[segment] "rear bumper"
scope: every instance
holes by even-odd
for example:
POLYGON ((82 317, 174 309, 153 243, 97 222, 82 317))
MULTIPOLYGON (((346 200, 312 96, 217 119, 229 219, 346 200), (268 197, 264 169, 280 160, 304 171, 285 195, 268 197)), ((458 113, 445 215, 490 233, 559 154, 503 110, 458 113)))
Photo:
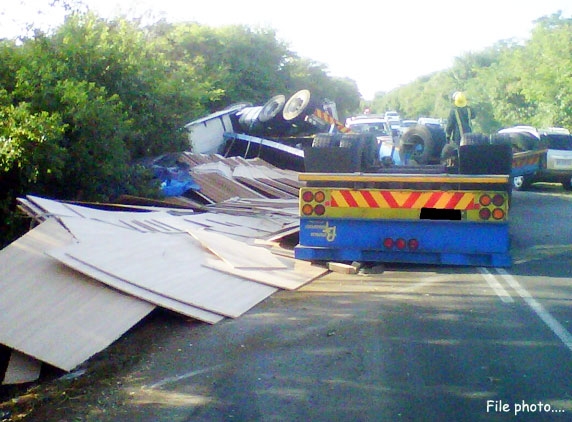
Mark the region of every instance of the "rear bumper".
POLYGON ((341 219, 319 220, 302 218, 300 224, 300 243, 295 249, 295 258, 305 260, 329 260, 348 261, 422 263, 431 264, 506 267, 511 265, 508 223, 482 223, 478 222, 421 220, 413 221, 341 219), (399 238, 408 246, 411 239, 415 240, 416 247, 412 249, 407 246, 400 250, 396 245, 399 238), (384 242, 388 238, 395 240, 393 247, 386 247, 384 242))

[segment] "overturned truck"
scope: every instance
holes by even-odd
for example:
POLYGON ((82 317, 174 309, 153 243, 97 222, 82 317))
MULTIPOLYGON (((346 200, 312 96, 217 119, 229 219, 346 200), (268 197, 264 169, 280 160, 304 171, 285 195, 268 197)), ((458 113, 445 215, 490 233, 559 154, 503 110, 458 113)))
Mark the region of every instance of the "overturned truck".
POLYGON ((389 262, 446 265, 464 265, 506 267, 511 265, 508 225, 508 217, 511 192, 510 180, 512 153, 510 144, 490 144, 487 137, 480 135, 471 136, 458 148, 454 149, 446 162, 441 162, 441 151, 444 145, 444 135, 435 128, 413 127, 395 150, 399 149, 403 165, 395 166, 392 159, 376 158, 376 140, 368 135, 342 134, 321 134, 316 136, 311 148, 305 150, 305 172, 298 177, 307 184, 300 192, 300 228, 299 243, 295 249, 295 258, 316 261, 333 261, 389 262))

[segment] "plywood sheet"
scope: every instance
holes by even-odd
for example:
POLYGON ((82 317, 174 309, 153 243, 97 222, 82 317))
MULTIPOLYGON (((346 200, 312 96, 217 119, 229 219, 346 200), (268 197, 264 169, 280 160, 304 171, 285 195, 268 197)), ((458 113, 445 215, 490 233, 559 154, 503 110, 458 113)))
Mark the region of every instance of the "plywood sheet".
POLYGON ((26 196, 30 201, 43 209, 48 213, 60 217, 79 217, 107 223, 109 224, 143 232, 162 232, 167 233, 180 231, 175 228, 167 226, 158 222, 161 218, 171 216, 167 213, 162 211, 134 212, 128 211, 109 211, 78 205, 62 203, 54 200, 32 196, 26 196))
POLYGON ((62 251, 52 250, 47 253, 62 263, 75 270, 118 290, 161 307, 192 318, 211 324, 217 323, 225 318, 221 315, 217 314, 186 304, 174 299, 169 298, 132 284, 111 274, 108 274, 92 266, 82 262, 66 254, 62 251))
POLYGON ((238 269, 264 269, 268 270, 275 269, 283 269, 288 268, 267 249, 263 247, 253 246, 217 233, 205 230, 190 230, 189 233, 200 242, 206 248, 211 251, 226 263, 238 269))
POLYGON ((42 363, 38 360, 14 350, 10 354, 9 362, 2 381, 2 384, 6 385, 13 384, 21 384, 35 381, 39 378, 41 371, 42 363))
POLYGON ((74 211, 74 207, 68 204, 46 198, 29 195, 28 194, 27 199, 34 204, 39 207, 48 215, 59 217, 60 216, 66 216, 85 217, 75 209, 74 211))
POLYGON ((237 269, 219 259, 212 258, 208 258, 204 265, 211 268, 227 273, 283 289, 294 290, 327 273, 328 269, 314 266, 307 262, 282 257, 280 260, 289 268, 280 270, 237 269))
POLYGON ((275 292, 275 288, 242 279, 207 268, 202 265, 207 252, 188 234, 139 233, 134 231, 117 229, 115 234, 112 226, 106 227, 105 231, 98 231, 96 225, 101 224, 90 220, 64 219, 64 223, 80 238, 81 242, 58 250, 105 273, 166 297, 215 313, 231 317, 239 316, 275 292))
POLYGON ((154 309, 153 305, 113 290, 63 265, 46 255, 45 251, 72 243, 71 235, 54 219, 50 218, 5 248, 0 251, 0 338, 0 342, 27 355, 65 370, 70 370, 109 345, 154 309))

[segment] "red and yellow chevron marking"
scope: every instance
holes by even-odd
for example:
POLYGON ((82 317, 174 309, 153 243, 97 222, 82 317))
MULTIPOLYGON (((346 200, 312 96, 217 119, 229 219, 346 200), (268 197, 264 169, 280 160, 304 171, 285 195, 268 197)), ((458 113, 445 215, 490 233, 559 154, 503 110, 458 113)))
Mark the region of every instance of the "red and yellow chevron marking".
POLYGON ((539 163, 540 159, 540 155, 532 155, 534 156, 522 157, 517 157, 513 158, 512 166, 516 168, 525 166, 530 165, 535 165, 539 163))
POLYGON ((347 133, 351 130, 344 125, 344 124, 337 120, 327 112, 326 111, 319 109, 314 110, 314 115, 328 124, 334 124, 339 131, 343 133, 347 133))
POLYGON ((364 190, 333 190, 331 194, 329 206, 336 208, 376 208, 409 209, 433 208, 440 209, 471 210, 479 208, 473 192, 446 191, 386 191, 364 190))

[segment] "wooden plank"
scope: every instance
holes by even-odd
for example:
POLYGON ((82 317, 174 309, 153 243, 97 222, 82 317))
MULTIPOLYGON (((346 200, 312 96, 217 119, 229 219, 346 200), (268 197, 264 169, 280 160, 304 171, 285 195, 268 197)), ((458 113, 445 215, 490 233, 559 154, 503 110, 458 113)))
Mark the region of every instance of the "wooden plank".
POLYGON ((25 354, 64 370, 70 370, 109 345, 154 309, 153 305, 111 289, 62 265, 44 253, 48 250, 70 244, 73 238, 55 219, 50 218, 0 251, 0 343, 25 354))
POLYGON ((267 184, 256 179, 249 178, 237 176, 234 176, 234 179, 238 181, 244 185, 260 193, 266 197, 273 199, 283 198, 287 198, 292 196, 267 184))
POLYGON ((215 173, 195 174, 193 173, 192 175, 196 183, 202 187, 199 193, 209 198, 214 202, 220 202, 234 197, 253 198, 263 198, 264 196, 241 184, 236 181, 215 173))
POLYGON ((6 371, 5 372, 4 377, 1 384, 5 385, 26 383, 35 381, 39 378, 41 371, 42 363, 36 359, 14 350, 12 350, 6 371))
POLYGON ((75 259, 132 284, 164 296, 214 313, 232 317, 238 317, 261 301, 274 293, 276 289, 215 271, 202 266, 206 252, 192 237, 187 234, 140 233, 120 228, 108 227, 100 231, 96 227, 103 224, 94 221, 69 218, 63 221, 81 239, 80 243, 59 249, 75 259))
POLYGON ((205 266, 227 273, 283 289, 294 290, 329 272, 328 270, 322 267, 313 266, 311 263, 283 257, 279 259, 286 264, 287 269, 277 270, 239 269, 234 267, 219 259, 211 258, 206 259, 205 266))
POLYGON ((253 246, 248 244, 217 233, 205 230, 189 230, 188 233, 198 240, 203 246, 228 264, 238 269, 283 269, 287 268, 284 264, 267 249, 259 246, 253 246))

